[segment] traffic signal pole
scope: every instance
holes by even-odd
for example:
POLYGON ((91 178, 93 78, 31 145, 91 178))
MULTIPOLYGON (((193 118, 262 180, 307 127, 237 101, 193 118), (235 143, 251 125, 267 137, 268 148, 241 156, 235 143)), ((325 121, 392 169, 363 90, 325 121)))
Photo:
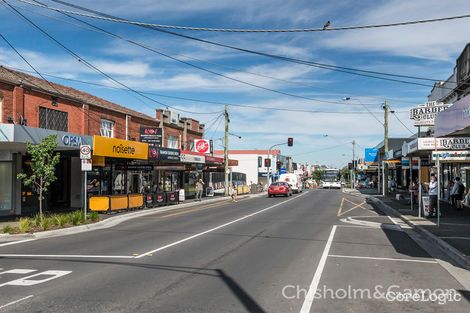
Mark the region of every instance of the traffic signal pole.
MULTIPOLYGON (((386 161, 386 157, 388 153, 389 149, 388 138, 388 123, 389 107, 388 102, 389 101, 385 100, 384 107, 384 146, 385 162, 383 162, 383 195, 386 196, 388 195, 388 165, 386 161)), ((410 166, 412 166, 411 163, 410 166)))

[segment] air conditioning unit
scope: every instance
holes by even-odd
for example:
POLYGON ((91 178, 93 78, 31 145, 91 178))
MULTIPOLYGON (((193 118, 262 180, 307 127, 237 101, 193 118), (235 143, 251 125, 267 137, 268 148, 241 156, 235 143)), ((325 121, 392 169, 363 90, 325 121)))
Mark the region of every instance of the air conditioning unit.
POLYGON ((180 117, 179 113, 174 112, 170 111, 169 118, 171 124, 175 124, 177 125, 179 123, 180 117))

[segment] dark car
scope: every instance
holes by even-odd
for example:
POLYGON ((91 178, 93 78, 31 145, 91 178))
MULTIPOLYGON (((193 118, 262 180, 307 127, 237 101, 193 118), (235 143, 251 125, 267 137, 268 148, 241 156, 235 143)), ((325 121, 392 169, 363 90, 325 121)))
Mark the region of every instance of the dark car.
POLYGON ((275 182, 271 184, 268 189, 268 196, 271 197, 278 195, 283 195, 287 197, 288 196, 292 196, 292 189, 290 185, 288 183, 284 182, 275 182))

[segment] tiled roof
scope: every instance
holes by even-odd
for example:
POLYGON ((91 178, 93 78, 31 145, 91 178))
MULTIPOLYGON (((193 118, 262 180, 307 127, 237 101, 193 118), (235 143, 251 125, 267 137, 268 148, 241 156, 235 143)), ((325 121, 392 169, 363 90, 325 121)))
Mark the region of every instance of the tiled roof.
POLYGON ((40 78, 18 71, 10 69, 0 65, 0 81, 17 85, 21 82, 25 86, 36 89, 64 98, 77 102, 99 107, 121 113, 155 122, 155 118, 145 114, 138 112, 117 104, 70 87, 65 86, 51 82, 46 81, 40 78))

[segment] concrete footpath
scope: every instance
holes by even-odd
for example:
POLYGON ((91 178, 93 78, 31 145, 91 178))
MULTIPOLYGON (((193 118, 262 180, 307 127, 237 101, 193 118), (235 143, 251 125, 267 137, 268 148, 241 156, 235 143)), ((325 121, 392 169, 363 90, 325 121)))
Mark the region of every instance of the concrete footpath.
MULTIPOLYGON (((77 226, 40 232, 23 234, 0 234, 0 243, 4 242, 55 237, 80 233, 93 230, 109 228, 129 220, 136 218, 164 212, 177 210, 180 209, 191 208, 203 205, 222 203, 231 201, 230 197, 217 197, 215 198, 203 198, 203 201, 188 200, 183 203, 159 207, 144 209, 133 211, 125 211, 110 215, 99 215, 103 219, 96 223, 77 226)), ((265 191, 264 193, 242 195, 238 197, 238 201, 258 197, 266 196, 265 191)), ((18 222, 4 222, 12 225, 18 222)))
POLYGON ((413 211, 409 202, 409 197, 401 200, 396 200, 396 196, 392 195, 385 197, 378 195, 373 191, 366 189, 357 190, 349 189, 344 189, 343 192, 357 196, 367 198, 370 203, 374 205, 386 215, 399 218, 407 225, 419 234, 430 244, 437 247, 451 259, 463 268, 470 270, 470 208, 466 207, 461 211, 457 211, 447 203, 441 202, 441 209, 442 215, 440 221, 440 226, 438 226, 436 218, 430 218, 418 217, 417 205, 413 211))

